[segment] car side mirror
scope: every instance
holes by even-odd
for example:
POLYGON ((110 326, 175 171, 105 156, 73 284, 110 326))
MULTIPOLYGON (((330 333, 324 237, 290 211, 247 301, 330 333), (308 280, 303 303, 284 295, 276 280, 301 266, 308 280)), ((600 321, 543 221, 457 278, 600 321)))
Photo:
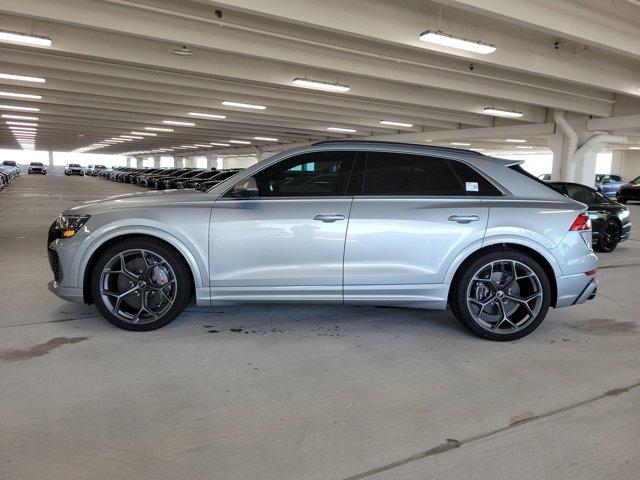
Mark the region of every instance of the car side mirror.
POLYGON ((235 185, 231 191, 231 196, 237 198, 258 198, 258 189, 256 181, 254 177, 249 177, 235 185))

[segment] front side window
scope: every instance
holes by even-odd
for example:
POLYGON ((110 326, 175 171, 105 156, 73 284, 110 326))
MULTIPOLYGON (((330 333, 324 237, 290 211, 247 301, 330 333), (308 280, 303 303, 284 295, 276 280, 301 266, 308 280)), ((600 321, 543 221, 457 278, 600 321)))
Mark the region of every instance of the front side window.
POLYGON ((284 160, 261 171, 254 175, 258 189, 258 197, 293 197, 316 196, 344 196, 355 158, 355 152, 318 152, 303 154, 284 160))

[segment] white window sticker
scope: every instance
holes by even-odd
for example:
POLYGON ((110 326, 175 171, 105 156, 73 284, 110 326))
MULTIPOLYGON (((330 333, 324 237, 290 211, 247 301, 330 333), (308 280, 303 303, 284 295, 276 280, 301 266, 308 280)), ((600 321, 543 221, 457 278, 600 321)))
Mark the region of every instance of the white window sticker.
POLYGON ((466 182, 466 191, 471 192, 477 192, 479 191, 479 187, 477 182, 466 182))

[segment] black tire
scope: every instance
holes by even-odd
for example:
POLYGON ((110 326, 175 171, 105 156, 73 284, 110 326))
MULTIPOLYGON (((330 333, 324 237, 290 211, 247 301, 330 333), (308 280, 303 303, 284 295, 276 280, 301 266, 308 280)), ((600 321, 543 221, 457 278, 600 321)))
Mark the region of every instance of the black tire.
POLYGON ((174 250, 162 242, 154 239, 141 237, 127 239, 112 245, 103 252, 95 263, 91 275, 91 294, 98 311, 112 324, 123 329, 133 331, 151 331, 167 325, 182 313, 189 303, 193 294, 192 279, 190 270, 184 259, 174 250), (116 316, 105 303, 100 292, 100 280, 102 271, 111 259, 123 251, 143 249, 159 256, 166 260, 175 274, 176 286, 174 304, 157 319, 147 323, 137 324, 125 321, 116 316))
POLYGON ((620 240, 621 230, 620 224, 616 220, 608 219, 604 224, 601 230, 598 243, 594 246, 594 250, 604 253, 609 253, 615 250, 620 240))
POLYGON ((627 203, 627 199, 623 197, 618 197, 617 199, 617 203, 618 202, 622 204, 626 204, 627 203))
POLYGON ((449 299, 450 306, 456 318, 470 331, 483 338, 495 341, 511 341, 521 338, 530 334, 542 323, 549 309, 551 298, 551 286, 547 274, 537 261, 527 254, 511 249, 503 249, 483 254, 464 264, 454 278, 449 299), (476 321, 467 302, 467 294, 474 275, 486 264, 503 260, 508 262, 514 261, 527 267, 537 276, 542 296, 537 314, 523 324, 523 328, 511 332, 499 333, 489 330, 476 321))

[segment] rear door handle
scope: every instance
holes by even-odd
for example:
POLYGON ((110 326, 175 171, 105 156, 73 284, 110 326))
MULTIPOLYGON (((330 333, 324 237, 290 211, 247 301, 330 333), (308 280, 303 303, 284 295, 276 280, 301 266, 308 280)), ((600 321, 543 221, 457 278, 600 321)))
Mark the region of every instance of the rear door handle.
POLYGON ((477 221, 481 218, 477 215, 451 215, 447 220, 452 221, 463 224, 467 224, 473 221, 477 221))
POLYGON ((341 214, 318 214, 313 217, 313 220, 321 221, 327 223, 343 220, 345 219, 345 216, 341 214))

